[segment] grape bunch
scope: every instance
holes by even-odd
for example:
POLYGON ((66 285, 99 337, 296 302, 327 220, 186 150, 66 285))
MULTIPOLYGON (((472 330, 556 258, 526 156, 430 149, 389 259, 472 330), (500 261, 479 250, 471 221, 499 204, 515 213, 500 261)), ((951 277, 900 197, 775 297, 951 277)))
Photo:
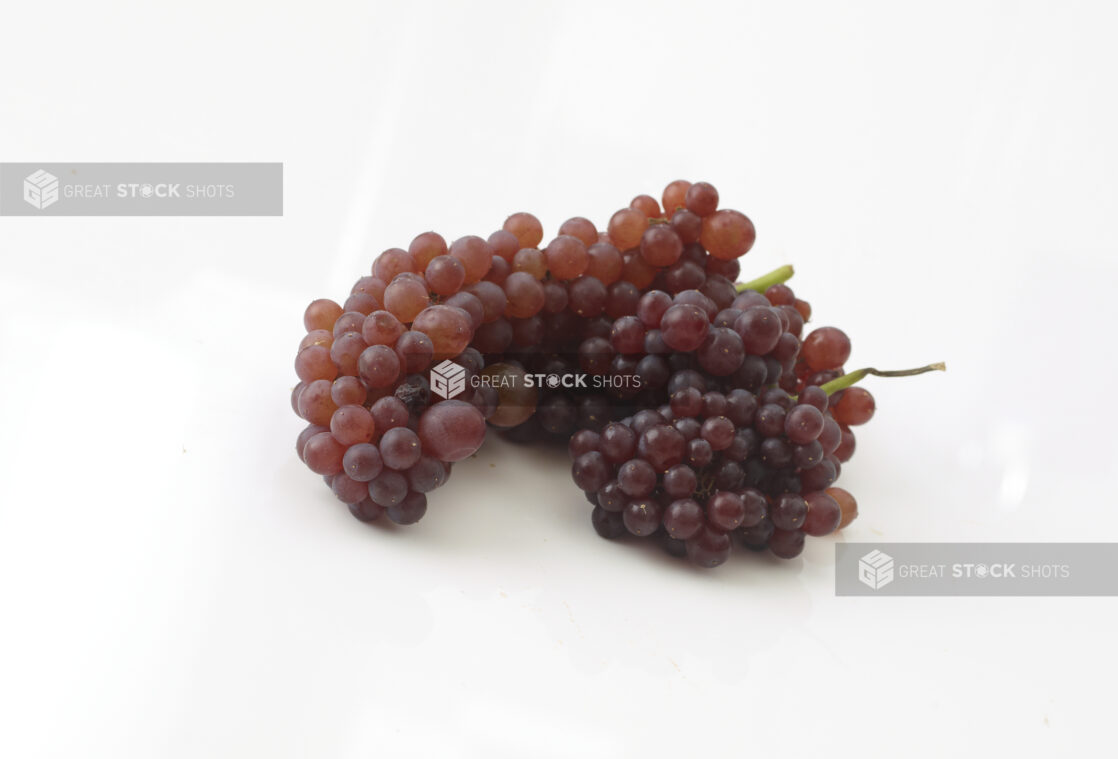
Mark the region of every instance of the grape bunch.
POLYGON ((605 538, 658 536, 667 550, 705 568, 720 565, 730 556, 733 534, 749 549, 767 549, 780 558, 792 558, 802 551, 805 535, 824 536, 846 525, 857 515, 857 503, 848 492, 834 485, 843 464, 854 452, 854 436, 849 427, 869 421, 874 409, 872 396, 857 386, 831 395, 811 381, 834 375, 837 380, 850 350, 849 338, 837 328, 825 327, 810 334, 801 351, 797 321, 784 321, 769 299, 751 290, 738 296, 726 310, 683 293, 672 299, 657 290, 642 297, 640 327, 633 323, 630 330, 658 330, 672 352, 667 361, 671 372, 662 392, 663 403, 597 429, 581 428, 570 439, 573 479, 593 505, 592 521, 597 532, 605 538), (781 377, 797 377, 794 397, 780 385, 781 377), (667 308, 645 307, 654 300, 667 308), (796 350, 779 351, 782 342, 796 350))
POLYGON ((452 463, 474 454, 491 426, 517 441, 558 440, 570 445, 573 478, 593 505, 592 524, 602 537, 657 536, 670 552, 713 567, 729 556, 732 534, 748 547, 788 558, 800 553, 805 535, 825 535, 848 523, 857 513, 856 501, 833 483, 855 448, 851 427, 868 421, 875 410, 872 395, 852 383, 874 370, 844 371, 851 344, 844 332, 828 326, 803 335, 812 308, 786 285, 791 266, 737 286, 739 259, 753 247, 756 232, 748 216, 719 206, 718 191, 708 183, 670 182, 659 200, 642 194, 612 215, 604 231, 582 216, 566 220, 545 246, 542 223, 530 213, 514 213, 489 237, 465 236, 449 244, 436 232, 421 233, 407 247, 383 251, 342 304, 318 299, 307 308, 295 368, 300 381, 292 393, 292 407, 308 423, 297 439, 297 452, 362 522, 384 515, 397 524, 412 524, 426 513, 427 494, 447 481, 452 463), (463 377, 456 391, 430 384, 426 373, 449 368, 463 377))

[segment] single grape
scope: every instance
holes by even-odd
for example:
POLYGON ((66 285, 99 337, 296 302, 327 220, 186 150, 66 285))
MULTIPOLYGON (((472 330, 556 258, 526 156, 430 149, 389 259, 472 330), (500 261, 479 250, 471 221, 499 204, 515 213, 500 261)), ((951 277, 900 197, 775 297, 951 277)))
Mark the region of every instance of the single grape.
POLYGON ((530 213, 518 212, 508 217, 504 223, 503 228, 517 237, 521 248, 534 248, 543 240, 543 227, 539 220, 530 213))
POLYGON ((608 511, 599 506, 594 508, 592 515, 592 524, 596 532, 603 538, 612 540, 617 538, 624 534, 626 530, 621 514, 608 511))
POLYGON ((394 345, 399 338, 406 330, 404 326, 396 316, 386 310, 379 310, 373 312, 366 317, 363 323, 361 332, 364 340, 368 345, 394 345))
POLYGON ((407 470, 418 462, 422 454, 422 449, 417 433, 406 427, 396 427, 385 432, 380 440, 379 447, 382 460, 385 466, 391 469, 399 471, 407 470))
POLYGON ((822 412, 828 410, 828 398, 827 393, 818 386, 814 385, 808 385, 801 390, 798 397, 798 402, 802 404, 808 404, 815 407, 822 412))
POLYGON ((304 419, 313 424, 325 427, 329 425, 331 417, 338 407, 332 396, 332 382, 322 379, 307 383, 299 397, 299 415, 304 419))
POLYGON ((779 558, 786 559, 794 558, 802 552, 804 545, 804 532, 798 529, 788 530, 778 528, 773 531, 768 543, 770 551, 779 558))
POLYGON ((440 460, 450 462, 461 460, 473 454, 480 448, 485 436, 485 420, 481 412, 470 404, 456 400, 444 400, 432 406, 423 413, 419 420, 418 431, 424 451, 440 460))
POLYGON ((570 280, 581 276, 586 270, 589 264, 589 256, 586 244, 577 237, 561 234, 548 245, 545 251, 546 263, 552 277, 561 280, 570 280))
POLYGON ((691 185, 685 193, 685 205, 688 210, 702 217, 708 216, 713 213, 717 208, 719 197, 717 190, 707 182, 698 182, 691 185))
POLYGON ((345 312, 354 312, 366 315, 377 309, 381 308, 382 304, 380 300, 368 294, 360 292, 350 294, 342 305, 345 312))
POLYGON ((333 475, 342 471, 342 461, 346 448, 334 438, 330 432, 320 432, 310 437, 306 442, 303 448, 303 458, 308 467, 317 474, 326 475, 333 475))
POLYGON ((713 450, 708 441, 698 438, 688 442, 687 447, 687 463, 692 467, 696 469, 701 469, 710 464, 713 458, 713 450))
POLYGON ((656 278, 658 270, 649 264, 639 255, 639 251, 631 251, 623 254, 623 262, 622 279, 632 283, 639 289, 643 290, 649 287, 656 278))
POLYGON ((667 185, 662 195, 662 204, 665 214, 673 214, 677 209, 685 207, 686 203, 686 194, 692 184, 685 180, 675 180, 667 185))
POLYGON ((723 416, 707 418, 702 424, 701 437, 709 443, 714 451, 721 451, 729 447, 735 438, 735 428, 733 422, 723 416))
POLYGON ((605 314, 610 319, 618 319, 622 317, 635 315, 641 295, 640 290, 630 282, 622 281, 614 283, 608 287, 608 293, 605 308, 605 314))
POLYGON ((395 350, 401 362, 402 371, 406 373, 417 373, 426 370, 432 362, 434 354, 434 344, 430 337, 422 331, 407 331, 402 334, 395 344, 395 350))
POLYGON ((432 305, 417 314, 412 325, 414 330, 425 334, 430 338, 433 353, 432 360, 442 360, 456 356, 466 348, 473 333, 472 324, 463 310, 448 305, 432 305))
POLYGON ((310 424, 302 430, 297 437, 296 446, 296 452, 301 461, 304 457, 303 453, 306 443, 311 437, 322 432, 329 432, 328 428, 320 425, 310 424))
POLYGON ((803 496, 808 508, 807 514, 802 529, 807 535, 818 536, 828 535, 838 529, 842 516, 841 508, 837 500, 826 492, 814 491, 807 493, 803 496))
POLYGON ((743 524, 747 515, 744 498, 735 492, 723 491, 716 491, 708 501, 706 511, 709 522, 717 529, 728 532, 737 528, 743 524))
POLYGON ((824 490, 832 485, 837 478, 837 472, 833 463, 825 457, 820 463, 799 473, 802 489, 807 492, 824 490))
POLYGON ((755 229, 750 219, 740 212, 724 209, 703 218, 702 230, 700 239, 701 243, 713 257, 725 260, 738 258, 748 253, 755 241, 756 234, 755 229))
POLYGON ((638 441, 638 451, 642 458, 650 464, 656 472, 662 472, 682 462, 686 453, 686 441, 681 433, 673 427, 665 424, 659 424, 650 427, 642 432, 638 441))
POLYGON ((608 225, 608 233, 610 242, 620 250, 627 250, 637 247, 648 224, 648 218, 638 210, 630 208, 625 208, 616 212, 611 218, 608 225))
POLYGON ((640 254, 646 262, 652 266, 665 267, 674 264, 681 256, 683 249, 683 244, 679 236, 669 224, 652 224, 645 229, 639 242, 640 254))
POLYGON ((644 326, 636 316, 625 316, 616 320, 611 328, 610 341, 613 347, 617 352, 634 354, 643 352, 645 332, 644 326))
POLYGON ((377 446, 370 443, 359 443, 349 447, 343 456, 343 471, 354 480, 362 482, 368 482, 378 476, 383 471, 383 463, 377 446))
POLYGON ((800 403, 787 412, 785 419, 785 433, 792 442, 800 445, 804 445, 816 440, 822 432, 824 425, 824 415, 816 406, 800 403))
POLYGON ((334 340, 348 332, 362 333, 364 322, 368 315, 357 311, 346 311, 335 323, 333 331, 334 340))
POLYGON ((704 526, 696 535, 686 541, 687 556, 691 562, 697 566, 708 568, 712 568, 720 565, 728 559, 731 549, 731 542, 728 534, 710 526, 704 526))
POLYGON ((332 300, 326 299, 319 299, 310 303, 304 312, 304 325, 307 331, 320 330, 330 331, 338 318, 343 312, 342 307, 332 300))
POLYGON ((472 284, 481 281, 488 271, 494 254, 488 242, 480 237, 470 235, 455 240, 449 247, 449 256, 458 259, 464 268, 465 274, 465 283, 472 284))
POLYGON ((710 374, 720 378, 733 374, 741 365, 745 357, 745 350, 742 338, 732 329, 715 327, 710 329, 708 335, 698 349, 696 354, 701 367, 710 374))
POLYGON ((847 526, 857 517, 858 513, 857 503, 852 494, 842 488, 836 487, 830 487, 825 492, 829 495, 837 502, 840 507, 841 513, 841 519, 837 529, 841 529, 847 526))
POLYGON ((429 290, 437 295, 448 296, 458 291, 464 284, 466 276, 465 267, 459 259, 448 255, 442 255, 435 258, 430 261, 424 274, 429 290))
POLYGON ((361 405, 346 405, 340 407, 333 413, 330 423, 330 430, 336 440, 344 446, 348 446, 368 442, 373 439, 375 428, 374 420, 370 412, 361 405))
POLYGON ((311 382, 315 380, 325 380, 332 381, 338 374, 338 368, 331 357, 331 350, 320 344, 307 346, 298 353, 295 362, 296 375, 304 382, 311 382))
POLYGON ((768 513, 768 502, 763 493, 755 488, 748 487, 743 489, 738 493, 741 498, 744 509, 744 515, 741 526, 748 529, 753 527, 765 520, 768 513))
POLYGON ((372 501, 385 508, 389 508, 402 502, 409 492, 407 480, 403 474, 389 470, 385 470, 368 483, 369 496, 372 501))
POLYGON ((330 357, 336 366, 338 375, 354 377, 358 374, 357 364, 360 354, 368 347, 361 334, 354 332, 348 332, 337 338, 333 343, 330 349, 330 357))
POLYGON ((375 521, 382 516, 384 512, 384 508, 370 499, 366 493, 366 497, 359 503, 348 504, 350 512, 354 517, 363 522, 368 523, 375 521))
POLYGON ((622 512, 623 522, 626 528, 631 534, 641 537, 646 537, 654 533, 660 526, 663 514, 663 509, 657 501, 649 499, 634 499, 628 503, 622 512))
POLYGON ((783 434, 786 421, 786 412, 781 406, 771 403, 760 406, 755 416, 754 427, 758 433, 767 438, 775 437, 783 434))
POLYGON ((779 317, 776 311, 770 307, 754 306, 743 311, 742 315, 738 317, 733 326, 734 331, 741 337, 745 350, 751 355, 765 355, 774 349, 783 333, 779 317))
POLYGON ((368 492, 366 483, 354 480, 349 477, 343 472, 337 474, 332 477, 330 484, 331 489, 337 498, 344 503, 349 504, 359 503, 368 497, 368 492))
POLYGON ((695 492, 698 482, 695 470, 685 464, 679 464, 668 469, 663 475, 663 487, 665 492, 674 498, 684 498, 689 497, 695 492))
POLYGON ((705 282, 707 276, 702 266, 692 261, 682 260, 665 270, 662 280, 664 289, 673 294, 688 290, 700 288, 705 282))
MULTIPOLYGON (((841 440, 838 446, 834 449, 833 454, 838 461, 844 463, 850 459, 854 453, 856 445, 856 440, 853 432, 849 427, 840 424, 841 436, 841 440)), ((308 417, 304 416, 309 421, 315 421, 308 417)), ((308 391, 304 390, 304 397, 308 391)))
POLYGON ((588 262, 585 274, 599 280, 604 284, 609 285, 615 282, 621 277, 624 263, 620 251, 613 245, 607 242, 597 242, 589 246, 587 251, 588 257, 588 262))
POLYGON ((703 509, 697 502, 689 498, 684 498, 671 501, 664 513, 662 522, 665 529, 672 538, 679 540, 687 540, 697 535, 702 529, 705 523, 703 509))
POLYGON ((448 250, 446 241, 442 236, 432 231, 423 233, 415 237, 409 245, 408 250, 416 267, 415 271, 424 271, 432 259, 445 255, 448 250))
POLYGON ((381 388, 388 387, 394 384, 400 375, 401 363, 399 358, 394 349, 384 345, 372 345, 363 351, 358 360, 358 370, 361 378, 369 388, 381 388))
POLYGON ((777 498, 773 504, 770 515, 774 527, 780 530, 798 530, 803 524, 806 517, 808 507, 804 498, 798 494, 790 493, 784 493, 777 498))
POLYGON ((407 406, 399 399, 394 396, 388 396, 379 399, 373 403, 370 410, 374 419, 376 430, 382 434, 390 429, 407 425, 409 420, 409 412, 407 406))
POLYGON ((817 439, 806 444, 793 446, 792 453, 792 464, 798 469, 808 469, 814 467, 824 459, 824 451, 823 447, 817 439))
POLYGON ((403 323, 410 323, 420 311, 427 307, 430 301, 426 284, 423 280, 400 276, 391 281, 386 288, 384 298, 385 308, 403 323))
POLYGON ((658 202, 652 197, 645 194, 634 197, 630 204, 630 208, 638 210, 648 218, 656 218, 661 216, 660 208, 658 202))
POLYGON ((392 522, 399 525, 408 525, 416 523, 425 515, 427 508, 427 499, 424 493, 411 491, 398 504, 387 507, 385 513, 392 522))
POLYGON ((875 410, 875 402, 871 393, 863 388, 855 386, 844 390, 840 399, 830 410, 836 422, 849 426, 854 426, 866 423, 872 418, 875 410))
POLYGON ((301 341, 298 347, 300 353, 305 349, 314 345, 319 345, 329 349, 332 345, 335 335, 329 330, 316 329, 308 333, 301 341))
POLYGON ((661 334, 666 344, 672 349, 678 351, 691 351, 697 349, 705 340, 710 328, 710 322, 704 311, 697 306, 690 304, 674 304, 664 312, 659 326, 661 334))
POLYGON ((702 220, 700 216, 689 210, 682 208, 672 214, 670 223, 684 245, 695 243, 699 242, 702 229, 702 220))
POLYGON ((653 492, 657 483, 657 475, 651 464, 642 459, 633 459, 622 464, 617 473, 617 481, 621 490, 631 497, 636 499, 645 498, 653 492))
POLYGON ((411 254, 399 248, 391 248, 381 253, 374 263, 372 271, 373 276, 387 283, 392 281, 397 275, 403 272, 409 272, 416 273, 421 271, 411 254))
POLYGON ((543 286, 531 275, 525 272, 513 272, 506 280, 504 288, 508 303, 506 309, 506 315, 522 319, 536 315, 543 308, 545 297, 543 286))
POLYGON ((813 331, 804 339, 801 350, 801 354, 806 364, 817 372, 842 368, 851 353, 851 342, 845 333, 835 327, 822 327, 813 331))
POLYGON ((647 328, 652 329, 659 328, 664 313, 673 305, 671 296, 666 292, 658 290, 653 290, 642 295, 638 303, 636 315, 647 328))

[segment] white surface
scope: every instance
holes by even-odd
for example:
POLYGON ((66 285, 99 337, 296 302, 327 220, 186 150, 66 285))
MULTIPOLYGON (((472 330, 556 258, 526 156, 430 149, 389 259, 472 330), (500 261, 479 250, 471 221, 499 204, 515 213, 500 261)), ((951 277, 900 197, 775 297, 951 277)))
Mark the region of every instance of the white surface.
POLYGON ((283 160, 286 182, 283 219, 0 218, 0 756, 13 757, 698 756, 718 752, 856 755, 1055 755, 1111 742, 1114 599, 852 599, 833 596, 832 540, 816 540, 791 564, 739 553, 721 570, 700 573, 655 552, 601 542, 561 458, 492 441, 434 497, 427 518, 413 529, 375 530, 356 523, 292 453, 299 422, 287 407, 303 307, 313 297, 343 295, 377 252, 433 227, 448 237, 493 231, 512 210, 533 210, 551 233, 571 214, 604 222, 615 209, 679 176, 708 180, 758 224, 758 245, 743 263, 750 274, 794 261, 796 290, 855 339, 851 364, 902 368, 944 358, 949 374, 871 383, 879 408, 841 482, 858 496, 862 513, 845 540, 1118 540, 1113 480, 1116 205, 1115 11, 1104 4, 868 4, 846 11, 829 4, 655 5, 311 5, 197 3, 165 5, 30 3, 6 14, 0 66, 0 161, 283 160))

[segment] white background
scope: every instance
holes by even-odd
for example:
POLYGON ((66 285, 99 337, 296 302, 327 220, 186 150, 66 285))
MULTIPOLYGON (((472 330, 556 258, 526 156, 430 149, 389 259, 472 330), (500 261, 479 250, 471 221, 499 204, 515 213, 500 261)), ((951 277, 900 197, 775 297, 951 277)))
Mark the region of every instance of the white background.
POLYGON ((0 161, 283 161, 286 181, 283 218, 0 218, 0 756, 13 757, 691 756, 778 751, 783 755, 1055 755, 1112 742, 1115 599, 835 598, 833 541, 1115 541, 1115 209, 1118 202, 1115 12, 1104 3, 771 4, 490 4, 44 3, 6 9, 0 63, 0 161), (602 224, 614 210, 678 177, 709 180, 759 227, 758 243, 743 263, 748 276, 794 261, 796 291, 855 339, 851 366, 905 367, 946 359, 948 374, 869 382, 879 406, 840 482, 858 496, 862 515, 841 537, 815 540, 789 563, 741 552, 715 572, 693 570, 651 548, 600 541, 562 456, 492 440, 432 498, 427 518, 409 530, 361 526, 293 455, 300 423, 287 406, 304 305, 317 296, 343 297, 377 252, 433 227, 448 237, 494 231, 511 211, 533 210, 553 235, 561 220, 581 213, 602 224))

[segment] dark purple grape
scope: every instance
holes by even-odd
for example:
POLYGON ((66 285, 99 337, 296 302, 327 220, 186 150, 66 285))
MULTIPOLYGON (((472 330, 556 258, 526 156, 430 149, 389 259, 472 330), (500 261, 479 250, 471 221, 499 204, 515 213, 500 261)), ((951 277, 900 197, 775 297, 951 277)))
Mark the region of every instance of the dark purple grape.
POLYGON ((602 454, 596 451, 581 454, 572 464, 572 476, 577 486, 584 491, 593 492, 603 487, 611 479, 611 468, 602 454))
POLYGON ((399 503, 386 507, 386 514, 393 523, 400 525, 408 525, 416 523, 425 515, 427 508, 427 498, 424 493, 413 491, 408 493, 399 503))
POLYGON ((369 497, 378 504, 386 508, 399 504, 407 496, 409 489, 407 480, 403 474, 390 470, 386 470, 368 483, 369 497))
POLYGON ((802 552, 804 545, 804 532, 798 529, 784 530, 779 528, 774 530, 768 544, 771 552, 779 558, 786 559, 794 558, 802 552))
POLYGON ((672 501, 665 510, 662 522, 665 529, 669 536, 678 540, 686 540, 692 538, 704 527, 704 513, 702 507, 695 501, 689 497, 672 501))
POLYGON ((780 530, 797 530, 803 525, 807 512, 807 503, 800 495, 792 493, 785 493, 776 498, 771 508, 770 517, 774 526, 780 530))
POLYGON ((782 435, 784 431, 786 413, 783 408, 775 404, 765 404, 759 408, 755 416, 754 427, 758 433, 766 437, 774 437, 782 435))
POLYGON ((656 500, 645 499, 634 499, 627 504, 622 513, 624 525, 629 532, 640 537, 646 537, 654 533, 660 527, 663 511, 661 506, 656 500))
POLYGON ((626 530, 621 513, 608 511, 599 506, 593 509, 591 516, 592 524, 596 532, 603 538, 612 540, 617 538, 624 534, 626 530))
POLYGON ((644 498, 651 495, 657 484, 657 475, 651 464, 641 459, 633 459, 622 464, 617 473, 617 481, 621 489, 632 498, 637 499, 644 498))
POLYGON ((662 483, 664 491, 670 496, 677 499, 689 497, 693 494, 698 484, 696 473, 691 467, 683 463, 670 468, 664 473, 662 483))
POLYGON ((725 562, 731 552, 731 541, 727 534, 709 526, 704 526, 695 536, 686 541, 688 558, 694 564, 701 567, 712 568, 725 562))

